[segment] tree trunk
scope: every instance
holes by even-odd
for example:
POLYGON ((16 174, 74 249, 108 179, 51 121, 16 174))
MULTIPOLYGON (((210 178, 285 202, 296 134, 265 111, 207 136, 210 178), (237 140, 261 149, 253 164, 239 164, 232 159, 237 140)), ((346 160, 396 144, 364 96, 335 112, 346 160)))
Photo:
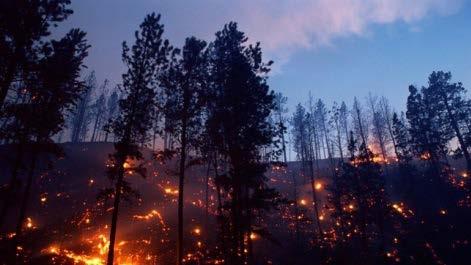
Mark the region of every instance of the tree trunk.
POLYGON ((18 179, 18 174, 23 158, 24 153, 23 150, 23 144, 19 142, 18 146, 17 153, 14 165, 12 169, 12 174, 7 189, 5 198, 4 203, 1 210, 0 217, 0 230, 3 225, 6 219, 6 216, 9 209, 11 205, 11 200, 14 194, 16 187, 18 179))
POLYGON ((459 142, 462 151, 466 161, 468 174, 469 173, 471 173, 471 158, 469 153, 467 144, 466 144, 458 125, 458 123, 455 118, 452 114, 448 103, 445 99, 445 104, 448 116, 449 116, 450 122, 452 127, 455 132, 459 142))
POLYGON ((18 221, 16 225, 15 234, 13 245, 14 248, 12 254, 14 255, 12 260, 16 260, 16 252, 18 245, 20 239, 22 235, 22 227, 25 219, 30 196, 31 194, 31 189, 35 170, 36 166, 38 152, 37 147, 37 143, 33 144, 33 149, 31 155, 31 160, 30 167, 28 173, 26 186, 23 195, 18 221))
POLYGON ((121 200, 122 191, 122 187, 124 176, 124 169, 123 165, 125 162, 125 156, 119 158, 118 165, 120 169, 118 173, 118 177, 115 188, 115 194, 113 211, 110 231, 109 250, 108 249, 107 265, 113 265, 114 259, 114 247, 116 239, 116 234, 118 217, 120 200, 121 200))
POLYGON ((184 115, 182 123, 181 142, 180 164, 179 167, 179 182, 178 205, 178 227, 177 250, 177 265, 181 265, 183 261, 183 209, 184 189, 185 167, 186 159, 187 137, 186 135, 187 127, 186 115, 184 115))

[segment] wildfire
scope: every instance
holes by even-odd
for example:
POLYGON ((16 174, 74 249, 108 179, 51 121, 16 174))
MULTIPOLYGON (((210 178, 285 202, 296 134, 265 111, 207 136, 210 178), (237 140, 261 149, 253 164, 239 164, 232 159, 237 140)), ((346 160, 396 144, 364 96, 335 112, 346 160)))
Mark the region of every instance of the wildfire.
POLYGON ((131 168, 131 164, 130 163, 126 161, 126 162, 123 163, 123 167, 124 169, 128 169, 131 168))
POLYGON ((323 188, 323 184, 319 182, 315 183, 315 189, 317 190, 321 190, 323 188))
POLYGON ((432 157, 431 156, 429 152, 425 152, 421 154, 420 157, 421 160, 428 160, 432 157))
POLYGON ((31 218, 29 216, 26 220, 26 228, 31 229, 35 228, 33 224, 33 222, 31 218))
POLYGON ((392 208, 401 215, 405 218, 409 218, 409 217, 414 215, 413 211, 409 209, 406 209, 406 207, 404 203, 400 202, 401 203, 396 203, 392 204, 392 208))
POLYGON ((178 195, 179 192, 178 189, 173 189, 169 187, 167 188, 165 188, 164 191, 166 194, 173 195, 178 195))
POLYGON ((307 205, 307 201, 305 199, 301 199, 300 202, 301 205, 307 205))

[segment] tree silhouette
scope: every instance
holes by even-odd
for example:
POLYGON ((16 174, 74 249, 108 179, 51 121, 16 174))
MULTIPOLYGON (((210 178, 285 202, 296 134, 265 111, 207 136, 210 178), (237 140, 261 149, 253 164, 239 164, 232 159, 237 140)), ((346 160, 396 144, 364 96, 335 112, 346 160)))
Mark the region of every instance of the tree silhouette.
POLYGON ((168 41, 162 39, 163 26, 160 22, 160 16, 153 13, 146 16, 135 35, 136 41, 130 49, 124 41, 123 46, 123 60, 128 69, 123 76, 123 83, 121 92, 124 98, 119 101, 120 112, 111 125, 112 129, 117 138, 115 145, 115 151, 110 157, 113 166, 109 167, 108 176, 114 183, 114 189, 110 191, 114 198, 113 208, 110 232, 110 241, 107 264, 111 265, 114 261, 114 246, 116 235, 119 205, 122 197, 133 193, 129 182, 124 179, 124 175, 129 171, 144 173, 141 165, 133 166, 128 161, 141 159, 142 155, 137 145, 146 137, 151 126, 154 112, 152 110, 155 106, 155 91, 161 72, 167 67, 168 57, 173 50, 168 41))
POLYGON ((88 130, 88 126, 90 122, 89 108, 90 98, 93 91, 96 85, 96 81, 94 72, 92 72, 85 78, 85 87, 83 92, 82 92, 80 100, 77 105, 73 115, 71 125, 72 125, 71 132, 71 143, 77 143, 83 141, 85 141, 88 130))
POLYGON ((203 91, 206 87, 208 82, 207 72, 207 52, 205 51, 206 43, 193 37, 187 38, 182 51, 182 57, 177 59, 167 70, 162 77, 162 83, 164 90, 166 100, 164 109, 166 124, 165 130, 178 139, 179 147, 179 172, 178 217, 177 258, 177 264, 182 264, 183 260, 183 208, 185 171, 187 167, 195 163, 195 160, 189 162, 188 151, 192 149, 198 150, 200 144, 201 134, 202 115, 204 104, 203 95, 203 91))
MULTIPOLYGON (((18 156, 22 156, 23 148, 28 145, 30 159, 27 171, 26 181, 19 210, 19 215, 13 240, 12 261, 15 257, 16 247, 22 236, 23 227, 36 168, 39 154, 44 153, 61 154, 61 148, 52 141, 52 137, 63 129, 65 125, 65 113, 70 112, 76 103, 84 87, 82 82, 78 80, 83 61, 87 54, 88 46, 85 40, 85 33, 77 29, 73 29, 58 41, 53 40, 43 44, 41 57, 37 57, 33 70, 24 85, 25 100, 20 103, 7 106, 6 111, 15 118, 10 126, 20 131, 12 141, 18 143, 19 149, 18 156)), ((12 179, 16 178, 17 168, 13 172, 12 179)))
POLYGON ((257 226, 257 216, 263 211, 271 208, 277 195, 273 190, 267 187, 265 173, 267 165, 262 163, 260 152, 261 148, 271 146, 277 129, 273 127, 269 120, 270 114, 275 108, 273 92, 269 90, 266 79, 270 64, 263 63, 260 44, 246 45, 247 39, 242 31, 238 31, 236 22, 224 25, 224 29, 216 33, 216 39, 212 45, 211 53, 212 81, 211 89, 215 99, 208 118, 212 131, 208 134, 216 136, 214 142, 217 143, 217 152, 228 161, 229 171, 224 175, 218 175, 216 181, 220 182, 222 187, 230 197, 223 207, 224 214, 227 218, 226 227, 229 247, 224 254, 228 264, 241 264, 245 262, 253 265, 252 242, 250 235, 257 226))
POLYGON ((463 155, 466 161, 468 171, 471 172, 471 157, 469 151, 469 144, 465 136, 466 124, 470 119, 470 114, 466 109, 466 90, 461 83, 449 83, 452 77, 450 72, 446 72, 438 71, 439 72, 434 72, 429 76, 428 87, 424 88, 424 94, 429 97, 432 105, 431 107, 437 110, 437 116, 441 119, 440 123, 446 124, 450 127, 445 130, 451 131, 458 140, 459 146, 458 152, 463 155))
POLYGON ((2 1, 0 4, 0 32, 1 36, 0 41, 0 108, 2 108, 9 91, 14 83, 24 81, 30 75, 30 71, 35 71, 33 66, 38 58, 44 54, 42 42, 50 35, 50 29, 51 25, 56 26, 56 23, 60 22, 66 19, 73 12, 68 7, 70 0, 48 0, 44 1, 22 0, 17 1, 2 1))

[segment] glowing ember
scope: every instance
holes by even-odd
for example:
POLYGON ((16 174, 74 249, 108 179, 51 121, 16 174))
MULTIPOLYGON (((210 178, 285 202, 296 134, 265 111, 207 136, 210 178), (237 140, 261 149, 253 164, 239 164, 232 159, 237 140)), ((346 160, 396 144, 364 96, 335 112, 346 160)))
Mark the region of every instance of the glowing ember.
POLYGON ((178 189, 166 188, 165 187, 164 192, 167 194, 174 195, 178 195, 179 192, 178 189))
POLYGON ((131 167, 131 166, 129 162, 124 162, 123 164, 123 168, 126 169, 132 168, 131 167))
POLYGON ((30 229, 34 228, 32 219, 29 217, 26 219, 26 226, 29 230, 30 229))
POLYGON ((428 160, 432 157, 431 156, 429 152, 425 152, 421 154, 420 157, 421 160, 428 160))
POLYGON ((254 240, 258 239, 258 235, 252 232, 250 235, 250 239, 253 240, 254 240))
POLYGON ((315 184, 315 189, 317 190, 321 190, 323 187, 322 183, 318 182, 315 184))

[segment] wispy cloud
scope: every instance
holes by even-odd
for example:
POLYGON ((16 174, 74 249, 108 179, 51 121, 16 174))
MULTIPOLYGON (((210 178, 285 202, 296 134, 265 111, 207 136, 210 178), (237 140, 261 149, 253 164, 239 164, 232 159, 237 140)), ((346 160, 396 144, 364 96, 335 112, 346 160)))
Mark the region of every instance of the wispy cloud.
POLYGON ((458 11, 461 5, 461 0, 287 0, 271 1, 267 0, 253 1, 242 1, 243 8, 240 14, 241 26, 248 32, 249 36, 261 41, 264 47, 270 55, 286 61, 293 51, 325 45, 331 45, 334 38, 350 36, 363 36, 368 30, 370 26, 400 22, 413 24, 431 15, 448 15, 458 11))
POLYGON ((462 0, 243 0, 233 1, 205 0, 193 1, 189 0, 181 4, 174 3, 180 1, 164 1, 165 8, 172 9, 178 7, 180 11, 179 21, 190 26, 193 32, 198 32, 207 37, 207 30, 214 30, 214 23, 220 27, 223 23, 232 20, 236 20, 252 40, 261 41, 264 49, 270 57, 283 61, 287 61, 292 53, 300 49, 307 49, 324 45, 331 45, 333 40, 338 37, 361 36, 367 33, 370 26, 400 22, 413 24, 431 15, 448 15, 458 11, 462 4, 462 0))

